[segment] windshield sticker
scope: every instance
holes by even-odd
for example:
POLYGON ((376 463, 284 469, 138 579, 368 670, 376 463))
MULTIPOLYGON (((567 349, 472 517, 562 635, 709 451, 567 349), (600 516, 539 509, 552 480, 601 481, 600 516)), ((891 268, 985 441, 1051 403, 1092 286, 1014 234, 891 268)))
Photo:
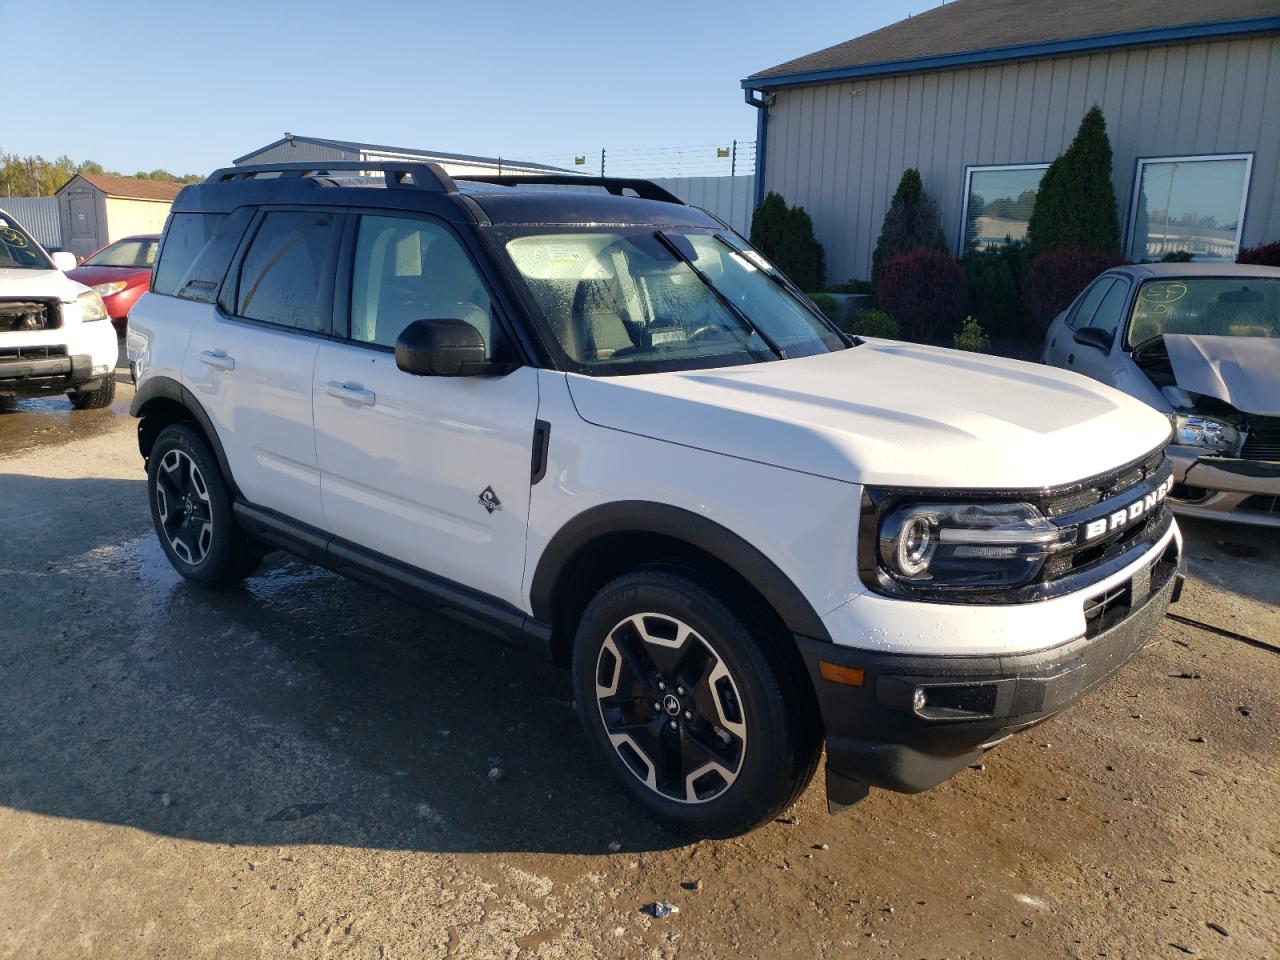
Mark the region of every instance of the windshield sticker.
POLYGON ((547 244, 545 248, 548 260, 552 263, 562 263, 581 264, 583 260, 581 253, 576 247, 570 245, 556 244, 547 244))

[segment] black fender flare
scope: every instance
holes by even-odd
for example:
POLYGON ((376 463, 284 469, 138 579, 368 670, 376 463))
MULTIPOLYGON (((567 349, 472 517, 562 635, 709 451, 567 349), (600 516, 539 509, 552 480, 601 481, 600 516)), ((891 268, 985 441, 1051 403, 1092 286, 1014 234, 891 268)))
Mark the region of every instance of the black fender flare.
POLYGON ((714 557, 739 574, 765 599, 792 633, 830 642, 831 638, 819 615, 793 582, 760 550, 731 530, 699 514, 667 504, 647 501, 620 501, 590 508, 574 517, 554 535, 540 556, 530 587, 530 600, 534 617, 545 623, 552 623, 557 589, 563 572, 567 570, 579 552, 600 537, 616 533, 636 533, 657 534, 686 543, 714 557))
POLYGON ((152 401, 165 400, 175 402, 185 410, 201 429, 208 440, 223 476, 235 497, 238 493, 223 446, 211 419, 193 393, 174 378, 164 376, 155 376, 149 378, 140 386, 131 403, 130 414, 139 419, 138 430, 139 451, 145 460, 149 454, 149 445, 143 430, 147 407, 152 401))

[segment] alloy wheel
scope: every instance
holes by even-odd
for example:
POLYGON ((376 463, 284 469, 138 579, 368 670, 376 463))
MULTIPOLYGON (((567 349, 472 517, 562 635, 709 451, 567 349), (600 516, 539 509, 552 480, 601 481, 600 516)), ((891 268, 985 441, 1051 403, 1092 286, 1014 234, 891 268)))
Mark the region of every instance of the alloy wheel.
POLYGON ((725 662, 708 640, 683 621, 664 614, 643 612, 624 619, 610 630, 596 659, 595 690, 601 719, 610 742, 629 770, 650 789, 668 799, 691 804, 710 802, 728 790, 741 772, 747 745, 747 725, 737 685, 725 662))
POLYGON ((200 564, 209 553, 213 536, 213 523, 210 497, 206 483, 198 467, 189 455, 180 449, 172 449, 163 456, 156 473, 156 503, 161 526, 171 548, 180 559, 193 566, 200 564))

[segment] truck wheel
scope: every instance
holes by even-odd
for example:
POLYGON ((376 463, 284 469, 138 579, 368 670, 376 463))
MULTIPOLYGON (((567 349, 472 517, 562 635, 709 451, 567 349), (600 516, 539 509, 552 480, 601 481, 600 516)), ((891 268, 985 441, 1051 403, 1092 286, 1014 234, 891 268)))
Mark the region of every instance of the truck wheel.
POLYGON ((97 409, 109 406, 113 401, 115 393, 115 378, 113 372, 106 375, 94 386, 84 389, 71 391, 68 396, 72 404, 76 409, 97 409))
POLYGON ((163 549, 175 569, 188 580, 206 586, 236 582, 253 571, 263 554, 248 540, 235 522, 230 495, 215 458, 202 437, 190 427, 178 424, 166 427, 157 438, 147 460, 148 489, 153 521, 163 549))
POLYGON ((788 639, 750 628, 717 596, 684 576, 657 570, 626 574, 603 587, 588 605, 578 625, 573 654, 573 677, 580 716, 589 738, 628 792, 658 820, 683 833, 711 838, 742 834, 776 817, 799 796, 813 776, 821 749, 821 734, 805 688, 794 684, 780 645, 788 639))

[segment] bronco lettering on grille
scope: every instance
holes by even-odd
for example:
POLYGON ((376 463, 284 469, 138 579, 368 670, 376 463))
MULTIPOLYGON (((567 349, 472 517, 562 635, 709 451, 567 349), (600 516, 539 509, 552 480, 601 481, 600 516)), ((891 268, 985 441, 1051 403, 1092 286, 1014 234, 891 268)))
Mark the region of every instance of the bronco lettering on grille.
POLYGON ((1174 482, 1172 477, 1167 477, 1161 484, 1141 497, 1101 518, 1088 522, 1084 530, 1083 541, 1088 542, 1119 530, 1153 510, 1167 495, 1172 488, 1174 482))

